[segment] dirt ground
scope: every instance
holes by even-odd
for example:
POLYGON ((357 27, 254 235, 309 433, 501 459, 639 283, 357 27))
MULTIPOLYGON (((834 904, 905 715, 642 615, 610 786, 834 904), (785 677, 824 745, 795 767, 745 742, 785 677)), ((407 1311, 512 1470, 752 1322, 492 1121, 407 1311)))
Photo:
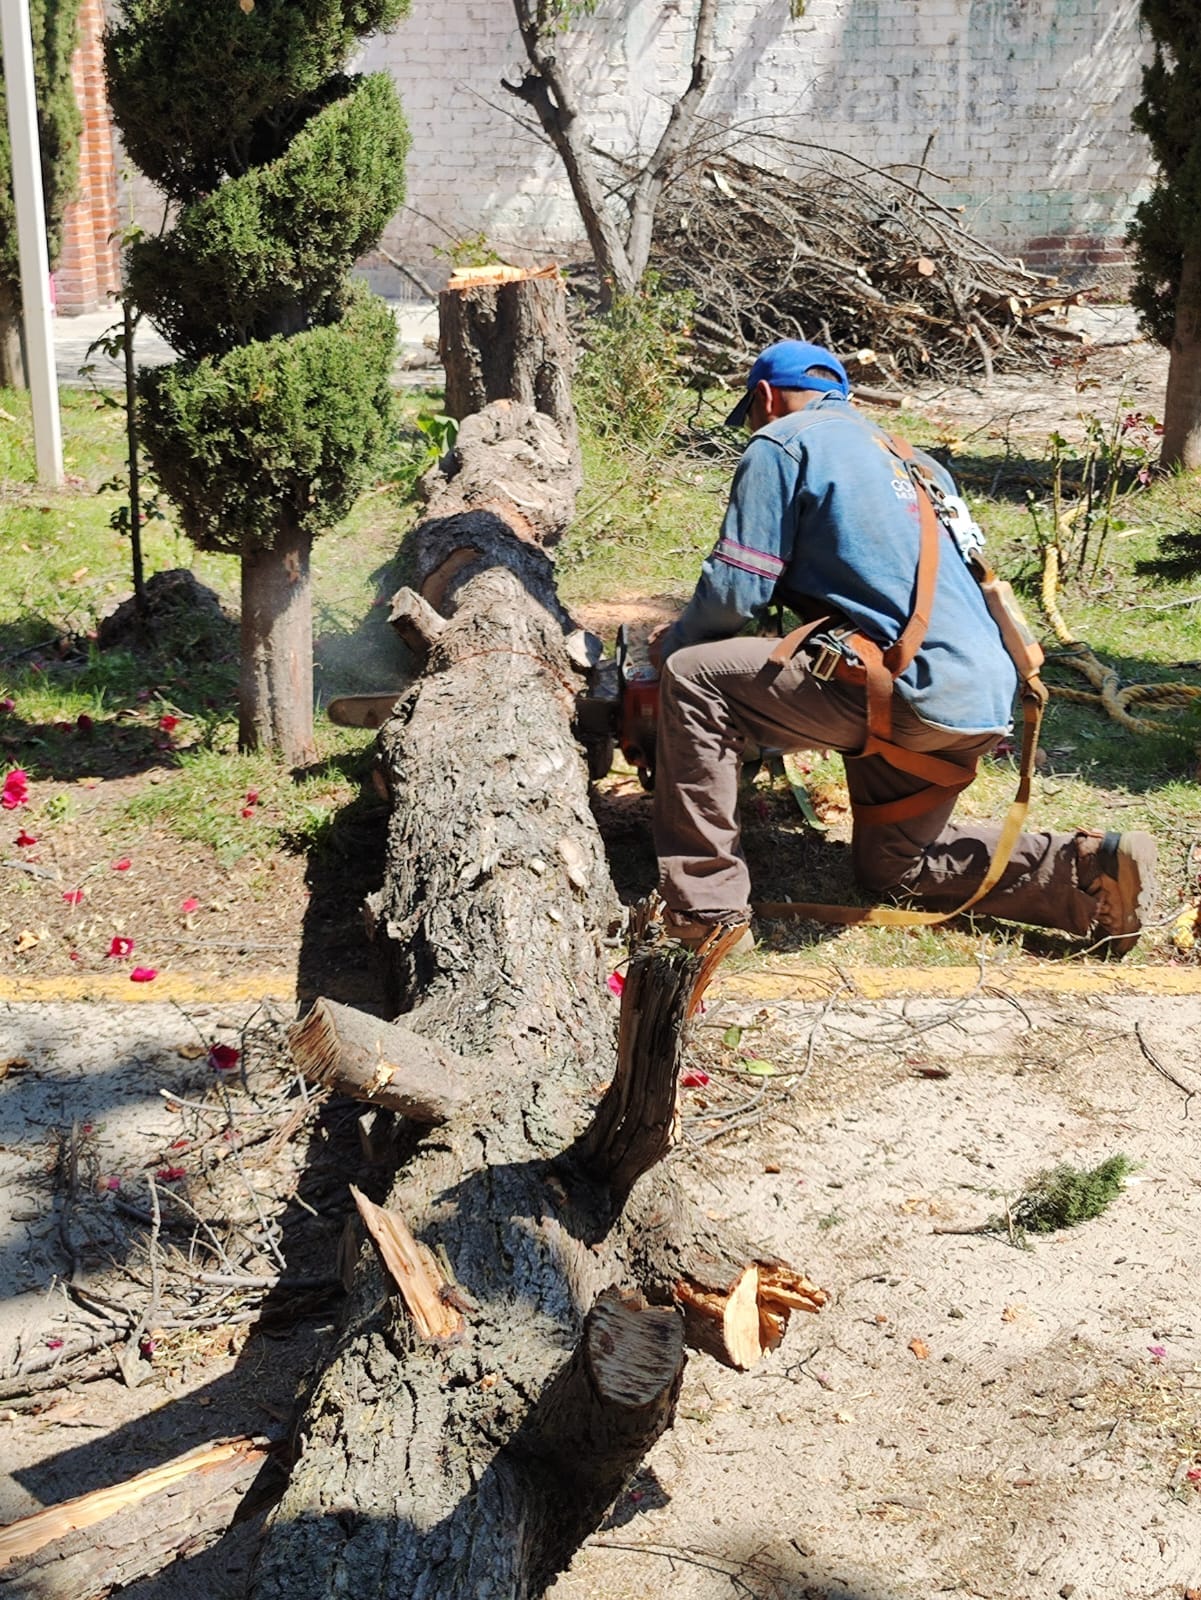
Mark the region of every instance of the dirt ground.
MULTIPOLYGON (((1100 976, 1101 992, 1054 997, 990 971, 956 998, 957 971, 940 973, 941 997, 868 999, 863 975, 808 970, 803 982, 782 957, 724 977, 697 1033, 693 1062, 711 1081, 686 1090, 685 1141, 677 1155, 705 1209, 802 1268, 831 1295, 819 1316, 797 1315, 781 1347, 746 1375, 691 1356, 676 1420, 610 1518, 552 1590, 558 1600, 628 1600, 667 1580, 681 1599, 910 1600, 957 1592, 998 1600, 1165 1600, 1201 1583, 1201 1321, 1196 1298, 1201 1152, 1194 1126, 1201 1079, 1201 994, 1137 996, 1100 976), (1001 1216, 1036 1171, 1063 1161, 1086 1167, 1120 1151, 1140 1165, 1125 1191, 1102 1217, 1020 1248, 1004 1231, 968 1232, 1001 1216), (741 1071, 747 1059, 770 1064, 769 1077, 741 1071)), ((335 1324, 345 1178, 365 1171, 352 1127, 322 1128, 316 1110, 264 1160, 263 1135, 287 1124, 299 1092, 272 1048, 286 1007, 8 1005, 0 1013, 0 1177, 7 1217, 0 1268, 2 1519, 6 1521, 229 1434, 283 1434, 298 1384, 335 1324), (183 1201, 219 1231, 239 1276, 276 1273, 276 1242, 288 1277, 257 1324, 259 1296, 185 1279, 198 1231, 183 1201), (130 1319, 150 1302, 148 1229, 114 1207, 146 1208, 150 1173, 160 1194, 162 1298, 146 1326, 103 1352, 78 1362, 73 1352, 118 1306, 130 1319), (61 1362, 54 1386, 15 1399, 14 1376, 61 1362), (247 1073, 217 1074, 207 1052, 213 1042, 247 1052, 247 1073), (236 1128, 240 1162, 211 1160, 226 1125, 236 1128), (72 1299, 68 1238, 94 1301, 72 1299), (82 1153, 73 1190, 62 1159, 73 1126, 82 1153)), ((240 1595, 254 1526, 127 1592, 141 1597, 240 1595)))
MULTIPOLYGON (((1201 1588, 1201 1324, 1196 1287, 1201 1228, 1201 969, 1075 969, 1066 988, 1041 963, 888 975, 790 964, 787 952, 768 952, 725 971, 695 1035, 680 1161, 705 1209, 802 1269, 831 1296, 820 1316, 797 1314, 781 1347, 745 1375, 692 1355, 675 1421, 609 1519, 552 1589, 556 1600, 632 1600, 669 1583, 677 1600, 922 1600, 957 1592, 990 1600, 1178 1600, 1201 1588), (1104 1216, 1021 1247, 996 1220, 1041 1168, 1091 1165, 1120 1151, 1139 1165, 1104 1216)), ((282 1035, 300 996, 321 992, 370 1009, 379 994, 357 906, 382 861, 382 819, 367 812, 348 852, 315 873, 296 857, 253 868, 271 874, 271 894, 201 853, 163 855, 152 832, 95 856, 95 831, 58 832, 48 878, 4 873, 4 939, 50 922, 55 958, 0 977, 0 1524, 131 1475, 199 1444, 238 1433, 283 1438, 305 1373, 319 1363, 336 1324, 348 1178, 375 1194, 388 1174, 355 1108, 308 1098, 288 1063, 282 1035), (158 979, 133 991, 103 950, 119 918, 153 928, 158 979), (63 911, 62 890, 87 875, 88 898, 63 911), (103 887, 106 922, 89 928, 103 887)), ((1070 362, 1044 380, 1000 380, 989 389, 923 391, 916 403, 950 428, 1037 437, 1069 428, 1082 400, 1070 362)), ((1160 353, 1130 343, 1128 322, 1093 311, 1090 407, 1157 408, 1163 392, 1160 353)), ((138 1600, 241 1596, 258 1526, 253 1519, 215 1545, 124 1591, 138 1600)), ((609 845, 636 877, 649 866, 644 844, 615 831, 609 845)), ((80 796, 79 816, 119 799, 117 776, 80 796)))

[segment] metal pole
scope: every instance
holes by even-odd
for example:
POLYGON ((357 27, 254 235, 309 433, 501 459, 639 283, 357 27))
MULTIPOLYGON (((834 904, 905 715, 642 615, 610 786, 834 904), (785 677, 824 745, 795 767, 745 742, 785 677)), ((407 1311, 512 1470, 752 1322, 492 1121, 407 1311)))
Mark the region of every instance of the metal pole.
POLYGON ((13 183, 27 366, 32 405, 36 464, 39 483, 57 486, 63 482, 62 441, 57 389, 50 295, 50 281, 37 120, 31 26, 28 0, 0 0, 0 33, 12 158, 13 183))

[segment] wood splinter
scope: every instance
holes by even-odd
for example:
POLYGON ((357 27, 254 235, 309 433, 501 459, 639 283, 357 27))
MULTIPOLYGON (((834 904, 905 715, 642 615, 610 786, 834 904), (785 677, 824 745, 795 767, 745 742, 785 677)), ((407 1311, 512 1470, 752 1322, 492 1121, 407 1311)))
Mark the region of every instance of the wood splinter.
POLYGON ((791 1269, 777 1263, 752 1263, 726 1288, 682 1278, 674 1286, 673 1297, 685 1312, 685 1341, 738 1370, 750 1370, 768 1350, 778 1347, 794 1309, 816 1313, 827 1303, 827 1293, 791 1269))
POLYGON ((386 1270, 394 1281, 412 1317, 418 1333, 428 1343, 450 1343, 462 1337, 465 1326, 454 1288, 442 1272, 433 1254, 416 1239, 399 1213, 377 1206, 352 1185, 350 1192, 386 1270))

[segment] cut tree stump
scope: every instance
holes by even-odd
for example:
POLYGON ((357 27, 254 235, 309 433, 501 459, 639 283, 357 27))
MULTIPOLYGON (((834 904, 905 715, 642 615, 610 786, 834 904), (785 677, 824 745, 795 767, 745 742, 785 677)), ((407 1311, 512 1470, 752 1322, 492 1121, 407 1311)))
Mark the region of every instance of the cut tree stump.
MULTIPOLYGON (((463 1104, 427 1135, 391 1187, 377 1239, 360 1250, 339 1345, 307 1398, 289 1488, 273 1513, 250 1593, 258 1600, 324 1600, 332 1594, 421 1595, 423 1600, 536 1597, 598 1522, 672 1415, 689 1337, 733 1364, 748 1365, 779 1339, 805 1279, 747 1245, 713 1236, 660 1159, 672 1142, 682 1026, 720 950, 691 953, 668 939, 652 905, 637 918, 615 1071, 616 1010, 606 979, 624 955, 623 916, 591 811, 585 760, 570 731, 578 673, 566 640, 577 630, 553 590, 553 516, 534 529, 527 515, 454 503, 457 484, 480 482, 468 460, 430 496, 434 515, 410 540, 418 587, 446 622, 432 630, 424 670, 379 734, 380 756, 392 802, 384 884, 368 906, 387 976, 388 1006, 405 1030, 459 1057, 463 1104), (654 1109, 649 1138, 638 1129, 639 1106, 654 1109), (610 1079, 605 1113, 588 1132, 610 1079), (765 1299, 774 1271, 784 1288, 765 1299), (380 1258, 392 1249, 395 1280, 380 1258)), ((501 405, 467 421, 458 448, 540 438, 547 424, 523 406, 501 405)), ((510 477, 505 493, 515 505, 526 489, 510 477)))
POLYGON ((531 272, 506 267, 456 272, 439 297, 439 354, 445 373, 446 413, 460 421, 485 410, 491 402, 508 399, 530 407, 549 418, 556 426, 570 458, 570 476, 573 492, 583 483, 570 384, 574 352, 567 321, 565 284, 555 266, 531 272))

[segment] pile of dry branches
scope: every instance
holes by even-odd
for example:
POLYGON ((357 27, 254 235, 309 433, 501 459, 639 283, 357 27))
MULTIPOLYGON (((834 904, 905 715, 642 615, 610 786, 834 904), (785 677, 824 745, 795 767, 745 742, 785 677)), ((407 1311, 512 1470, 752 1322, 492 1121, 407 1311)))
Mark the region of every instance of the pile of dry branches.
POLYGON ((965 230, 956 213, 922 191, 931 176, 921 171, 914 182, 816 146, 758 137, 747 161, 722 153, 699 157, 663 197, 657 221, 653 264, 667 286, 691 290, 696 299, 695 342, 706 376, 742 375, 747 355, 782 337, 812 339, 854 358, 851 375, 865 382, 944 377, 1046 366, 1050 351, 1076 336, 1045 319, 1076 301, 1080 294, 1001 255, 965 230))

